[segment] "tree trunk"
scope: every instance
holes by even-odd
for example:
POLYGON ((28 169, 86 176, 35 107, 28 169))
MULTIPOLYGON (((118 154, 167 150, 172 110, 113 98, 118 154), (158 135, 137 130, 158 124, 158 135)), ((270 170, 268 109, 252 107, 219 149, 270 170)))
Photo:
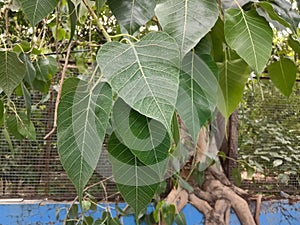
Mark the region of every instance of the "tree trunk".
POLYGON ((189 164, 194 164, 201 163, 205 165, 208 155, 213 157, 216 162, 212 165, 207 167, 204 173, 204 180, 203 185, 199 186, 193 176, 186 176, 191 172, 190 170, 198 167, 190 166, 191 167, 186 166, 182 169, 181 174, 194 188, 193 192, 189 193, 186 190, 179 186, 177 189, 173 189, 169 194, 166 199, 167 202, 175 205, 178 212, 189 202, 201 212, 205 215, 205 225, 229 225, 230 221, 230 209, 233 208, 242 225, 254 225, 260 223, 255 221, 255 216, 253 216, 245 199, 249 196, 247 192, 236 187, 231 183, 224 173, 218 160, 218 148, 215 136, 209 137, 209 131, 204 127, 199 131, 198 140, 196 147, 196 151, 192 160, 194 162, 189 164))

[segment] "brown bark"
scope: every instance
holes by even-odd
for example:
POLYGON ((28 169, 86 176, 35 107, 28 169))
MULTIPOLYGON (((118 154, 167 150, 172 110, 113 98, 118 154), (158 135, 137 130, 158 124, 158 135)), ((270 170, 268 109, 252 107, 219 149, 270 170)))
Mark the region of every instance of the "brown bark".
MULTIPOLYGON (((247 202, 244 198, 249 197, 249 194, 245 191, 232 185, 232 184, 221 169, 217 165, 208 166, 205 172, 205 180, 200 188, 192 176, 187 176, 191 170, 198 167, 192 166, 190 161, 183 169, 181 174, 194 188, 193 192, 189 193, 180 187, 171 191, 166 199, 167 203, 175 204, 178 213, 182 209, 187 202, 189 202, 197 209, 205 215, 205 225, 229 225, 230 214, 230 210, 232 207, 243 225, 252 225, 259 224, 259 213, 256 213, 256 222, 250 210, 247 202)), ((209 137, 207 128, 202 128, 198 136, 196 151, 193 159, 193 163, 206 163, 207 153, 211 157, 212 155, 217 156, 218 149, 214 137, 210 138, 209 137)), ((214 159, 217 160, 218 156, 214 159)))

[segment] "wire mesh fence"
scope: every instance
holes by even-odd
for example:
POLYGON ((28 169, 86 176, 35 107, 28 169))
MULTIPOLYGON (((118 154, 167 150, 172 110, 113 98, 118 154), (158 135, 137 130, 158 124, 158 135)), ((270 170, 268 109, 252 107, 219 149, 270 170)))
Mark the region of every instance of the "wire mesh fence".
POLYGON ((300 194, 300 148, 299 144, 300 138, 300 84, 298 81, 290 97, 283 96, 273 85, 270 80, 262 80, 259 82, 255 81, 248 86, 244 95, 244 101, 239 112, 239 147, 238 154, 240 160, 244 160, 250 163, 256 170, 252 177, 247 178, 245 173, 242 174, 243 181, 242 186, 252 191, 267 192, 277 192, 284 191, 289 193, 300 194))
MULTIPOLYGON (((250 84, 244 94, 244 100, 239 112, 239 159, 246 161, 257 169, 254 175, 249 179, 242 173, 242 187, 257 192, 278 192, 282 190, 291 193, 299 194, 300 190, 299 176, 300 172, 300 146, 298 145, 300 138, 300 86, 297 82, 295 90, 289 98, 283 96, 271 85, 269 80, 264 80, 250 84)), ((70 200, 76 198, 76 191, 63 169, 58 156, 55 132, 50 139, 44 140, 45 135, 50 131, 53 125, 54 95, 44 102, 45 96, 34 95, 32 117, 36 130, 36 140, 20 140, 11 136, 12 146, 2 131, 0 135, 0 198, 14 197, 31 198, 47 198, 57 200, 70 200)), ((108 198, 112 200, 119 198, 116 185, 110 178, 112 171, 105 145, 95 172, 88 185, 92 185, 88 191, 98 199, 108 198)), ((13 99, 18 109, 24 108, 24 101, 22 97, 13 99)))
MULTIPOLYGON (((54 101, 51 99, 45 102, 43 101, 43 97, 38 95, 33 95, 32 104, 33 104, 32 119, 36 129, 36 140, 19 140, 12 135, 9 140, 2 131, 0 134, 0 197, 4 198, 11 197, 34 198, 47 198, 57 200, 70 200, 76 198, 76 192, 74 187, 66 175, 60 162, 57 150, 56 132, 48 139, 44 139, 45 135, 52 129, 53 121, 54 101), (8 143, 11 141, 11 145, 8 143)), ((98 163, 97 168, 88 185, 92 186, 88 191, 98 199, 106 199, 104 198, 114 199, 117 192, 116 186, 111 179, 111 167, 109 163, 105 145, 104 144, 101 158, 98 163)), ((13 100, 17 108, 21 111, 24 107, 24 101, 22 97, 18 97, 13 100)))

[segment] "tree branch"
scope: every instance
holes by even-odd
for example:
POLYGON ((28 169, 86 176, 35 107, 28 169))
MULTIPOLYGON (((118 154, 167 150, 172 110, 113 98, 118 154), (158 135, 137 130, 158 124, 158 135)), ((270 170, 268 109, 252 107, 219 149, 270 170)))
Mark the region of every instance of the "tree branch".
POLYGON ((107 42, 111 42, 111 39, 109 35, 103 26, 100 22, 99 19, 92 8, 91 7, 87 1, 88 0, 83 0, 83 2, 87 8, 91 15, 95 21, 100 31, 104 36, 107 42))
POLYGON ((55 106, 54 117, 53 127, 51 131, 44 137, 44 139, 48 139, 55 131, 57 126, 57 115, 58 107, 61 95, 63 83, 65 78, 66 71, 67 71, 70 54, 72 46, 72 44, 73 46, 72 41, 68 47, 67 52, 63 69, 61 73, 61 76, 59 89, 57 94, 55 106))

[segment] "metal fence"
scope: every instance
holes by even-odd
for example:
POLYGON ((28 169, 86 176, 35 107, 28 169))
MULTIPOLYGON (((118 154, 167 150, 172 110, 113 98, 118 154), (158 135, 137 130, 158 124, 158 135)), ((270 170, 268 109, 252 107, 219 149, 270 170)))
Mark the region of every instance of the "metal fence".
MULTIPOLYGON (((298 144, 300 140, 300 87, 298 82, 295 86, 295 90, 289 98, 283 97, 267 79, 263 81, 250 83, 244 94, 244 100, 239 111, 239 159, 252 165, 256 170, 251 178, 247 178, 244 171, 242 174, 242 187, 255 192, 278 192, 282 190, 291 193, 299 194, 300 154, 300 148, 298 144)), ((54 96, 44 103, 42 96, 35 95, 33 102, 34 107, 40 109, 32 111, 32 116, 36 129, 37 137, 36 141, 20 140, 12 137, 12 148, 8 143, 4 135, 0 132, 0 197, 45 198, 57 200, 68 200, 76 198, 76 192, 63 169, 58 156, 55 132, 49 140, 44 140, 44 136, 51 130, 53 123, 54 100, 54 96)), ((108 161, 107 153, 104 146, 96 171, 90 181, 89 186, 101 180, 107 180, 101 184, 99 183, 90 189, 90 193, 99 199, 108 198, 112 200, 118 198, 118 192, 115 184, 108 178, 111 174, 111 167, 108 161)), ((24 100, 20 97, 14 100, 18 108, 24 108, 24 100)))
POLYGON ((244 96, 244 100, 239 112, 239 147, 238 151, 239 159, 247 162, 256 169, 254 175, 247 178, 245 171, 242 175, 243 180, 242 185, 243 187, 256 192, 278 192, 283 191, 294 194, 300 194, 300 123, 300 83, 296 82, 291 96, 285 98, 268 79, 258 81, 256 79, 247 86, 244 96))

